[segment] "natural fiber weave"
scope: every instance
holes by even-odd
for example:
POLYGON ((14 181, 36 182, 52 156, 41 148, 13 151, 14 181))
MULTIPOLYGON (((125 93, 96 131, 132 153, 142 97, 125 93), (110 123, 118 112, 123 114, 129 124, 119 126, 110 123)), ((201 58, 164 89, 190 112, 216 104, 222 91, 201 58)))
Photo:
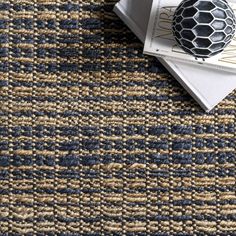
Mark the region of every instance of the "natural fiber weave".
POLYGON ((211 113, 205 114, 154 58, 142 56, 142 45, 117 17, 111 11, 117 1, 107 0, 79 0, 75 1, 57 0, 7 0, 0 3, 0 179, 0 231, 2 235, 236 235, 236 229, 235 124, 236 118, 235 93, 228 97, 211 113))

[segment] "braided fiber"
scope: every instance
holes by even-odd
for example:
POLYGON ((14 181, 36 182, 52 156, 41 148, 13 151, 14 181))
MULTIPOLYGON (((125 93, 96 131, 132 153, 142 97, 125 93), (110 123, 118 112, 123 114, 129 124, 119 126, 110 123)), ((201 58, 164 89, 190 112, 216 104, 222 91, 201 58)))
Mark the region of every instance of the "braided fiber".
POLYGON ((0 211, 0 235, 160 235, 236 235, 236 184, 235 169, 236 159, 235 138, 236 104, 235 94, 231 94, 211 113, 205 114, 156 60, 142 55, 142 45, 138 40, 112 12, 116 0, 8 0, 0 2, 0 211))

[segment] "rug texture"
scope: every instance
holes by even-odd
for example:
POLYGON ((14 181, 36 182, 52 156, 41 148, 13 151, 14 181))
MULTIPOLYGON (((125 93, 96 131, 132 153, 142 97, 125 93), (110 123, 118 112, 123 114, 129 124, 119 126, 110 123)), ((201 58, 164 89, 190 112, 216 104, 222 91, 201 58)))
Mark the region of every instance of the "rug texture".
POLYGON ((206 114, 201 109, 167 72, 156 59, 142 55, 142 44, 111 11, 117 0, 7 0, 0 2, 0 235, 7 235, 155 235, 236 235, 236 179, 235 175, 236 159, 235 139, 236 103, 235 93, 228 96, 213 112, 206 114))

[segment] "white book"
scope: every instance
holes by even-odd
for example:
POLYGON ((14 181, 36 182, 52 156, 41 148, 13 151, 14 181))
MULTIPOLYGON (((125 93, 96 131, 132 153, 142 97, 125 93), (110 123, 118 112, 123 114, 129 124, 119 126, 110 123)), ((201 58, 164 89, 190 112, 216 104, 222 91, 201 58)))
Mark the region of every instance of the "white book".
MULTIPOLYGON (((201 64, 208 67, 215 68, 221 70, 225 70, 236 73, 236 36, 223 52, 209 58, 205 58, 203 61, 201 58, 196 58, 192 55, 185 52, 178 46, 174 38, 172 31, 172 22, 175 11, 178 6, 183 0, 154 0, 152 4, 148 26, 145 42, 144 53, 168 59, 172 59, 181 61, 186 63, 201 64)), ((232 2, 228 2, 232 9, 236 9, 236 4, 232 2)), ((213 29, 209 25, 204 27, 209 27, 208 31, 213 33, 213 29)), ((212 11, 214 12, 214 8, 212 11)))
MULTIPOLYGON (((206 68, 198 65, 195 65, 164 59, 159 58, 160 62, 167 68, 172 75, 189 93, 201 106, 205 111, 210 111, 230 93, 236 88, 236 77, 234 74, 213 69, 206 68)), ((149 19, 152 0, 122 0, 115 5, 114 10, 116 13, 127 25, 137 36, 144 43, 147 27, 149 19)))

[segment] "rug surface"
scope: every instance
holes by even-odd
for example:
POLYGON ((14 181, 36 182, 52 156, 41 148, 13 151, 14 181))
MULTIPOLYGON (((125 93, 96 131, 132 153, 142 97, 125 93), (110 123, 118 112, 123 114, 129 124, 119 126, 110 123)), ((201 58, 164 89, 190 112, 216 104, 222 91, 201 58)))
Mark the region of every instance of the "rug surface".
POLYGON ((235 144, 236 102, 235 93, 228 96, 213 112, 206 114, 201 109, 167 72, 156 59, 142 55, 142 45, 112 11, 116 0, 8 0, 0 2, 0 235, 163 235, 236 235, 236 153, 235 144))

